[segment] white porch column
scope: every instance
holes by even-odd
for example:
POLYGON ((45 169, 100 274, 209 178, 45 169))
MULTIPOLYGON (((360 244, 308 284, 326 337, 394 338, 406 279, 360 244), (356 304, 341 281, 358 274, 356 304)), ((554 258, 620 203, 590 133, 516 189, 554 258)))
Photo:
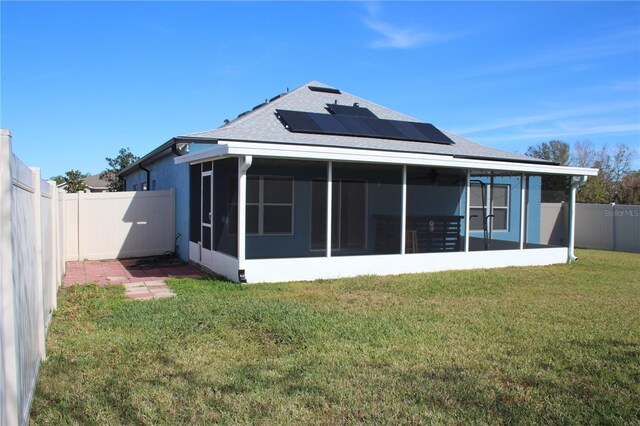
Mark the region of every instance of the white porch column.
POLYGON ((246 174, 252 163, 252 156, 238 157, 238 190, 237 235, 237 252, 239 275, 238 279, 241 280, 245 269, 246 249, 246 174))
POLYGON ((402 198, 401 221, 401 254, 406 254, 406 215, 407 209, 406 210, 407 195, 407 166, 403 164, 402 171, 402 198))
POLYGON ((521 173, 521 187, 520 220, 520 232, 519 249, 522 250, 524 249, 525 229, 525 220, 526 204, 525 200, 526 196, 525 175, 521 173))
POLYGON ((332 163, 333 162, 329 161, 327 167, 327 213, 326 246, 326 257, 331 257, 332 237, 332 178, 332 163))
POLYGON ((464 242, 465 252, 469 252, 469 241, 470 219, 470 189, 471 191, 470 182, 471 171, 468 169, 466 174, 465 203, 465 240, 464 242))

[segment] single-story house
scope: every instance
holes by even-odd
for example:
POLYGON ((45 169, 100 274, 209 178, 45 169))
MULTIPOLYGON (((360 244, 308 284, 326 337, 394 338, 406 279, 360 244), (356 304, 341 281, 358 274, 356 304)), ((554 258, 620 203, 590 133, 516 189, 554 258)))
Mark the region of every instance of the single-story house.
POLYGON ((597 173, 597 169, 568 167, 523 155, 490 148, 332 87, 313 81, 292 91, 278 95, 212 130, 173 138, 119 173, 127 190, 176 189, 176 232, 179 256, 237 282, 305 280, 373 274, 391 274, 518 265, 541 265, 573 261, 575 187, 597 173))
MULTIPOLYGON (((83 182, 86 187, 84 192, 90 193, 101 192, 109 192, 109 182, 100 178, 100 174, 95 175, 91 175, 84 178, 83 182)), ((65 190, 68 184, 64 182, 56 186, 58 187, 56 188, 65 190)))

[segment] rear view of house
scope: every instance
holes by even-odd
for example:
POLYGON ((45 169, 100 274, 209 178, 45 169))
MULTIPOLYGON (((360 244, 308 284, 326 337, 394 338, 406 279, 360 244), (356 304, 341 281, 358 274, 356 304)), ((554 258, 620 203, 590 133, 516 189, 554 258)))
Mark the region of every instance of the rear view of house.
POLYGON ((127 190, 176 189, 176 230, 179 256, 235 281, 250 282, 304 280, 372 274, 389 274, 516 265, 538 265, 567 262, 573 259, 573 210, 576 186, 598 170, 560 166, 546 161, 483 146, 319 82, 313 82, 278 96, 216 129, 173 138, 120 173, 127 190))

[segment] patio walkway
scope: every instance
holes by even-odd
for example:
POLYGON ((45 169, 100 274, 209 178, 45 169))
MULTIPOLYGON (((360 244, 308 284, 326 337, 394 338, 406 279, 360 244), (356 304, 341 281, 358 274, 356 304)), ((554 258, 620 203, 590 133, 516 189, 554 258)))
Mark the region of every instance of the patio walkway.
POLYGON ((164 280, 170 277, 183 278, 200 278, 208 275, 194 266, 175 258, 158 257, 154 257, 114 260, 92 261, 70 261, 66 263, 66 273, 62 284, 68 286, 90 282, 94 282, 100 285, 108 285, 138 283, 145 283, 149 286, 153 286, 152 282, 163 284, 164 280))

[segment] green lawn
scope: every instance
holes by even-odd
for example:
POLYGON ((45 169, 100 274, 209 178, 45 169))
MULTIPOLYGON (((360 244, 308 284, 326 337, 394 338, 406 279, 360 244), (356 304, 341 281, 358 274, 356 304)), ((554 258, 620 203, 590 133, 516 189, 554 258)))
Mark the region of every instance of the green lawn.
POLYGON ((178 298, 149 301, 124 301, 123 288, 88 285, 62 289, 47 341, 48 359, 42 366, 30 417, 33 424, 174 424, 178 423, 281 424, 564 423, 640 424, 640 254, 580 250, 578 263, 565 265, 331 280, 302 283, 239 285, 217 280, 174 279, 170 284, 178 298))

